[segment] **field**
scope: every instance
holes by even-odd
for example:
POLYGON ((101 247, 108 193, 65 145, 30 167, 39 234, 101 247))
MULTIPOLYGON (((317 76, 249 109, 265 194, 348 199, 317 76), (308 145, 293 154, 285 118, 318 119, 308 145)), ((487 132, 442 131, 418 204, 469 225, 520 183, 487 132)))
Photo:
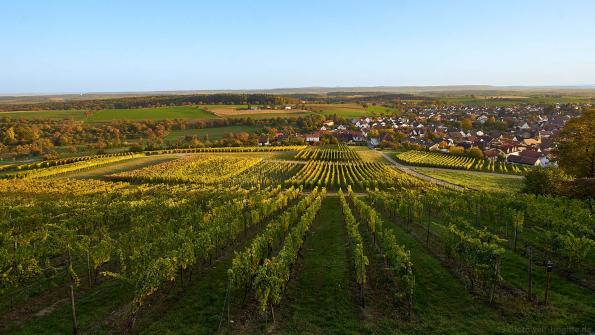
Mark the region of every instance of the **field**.
POLYGON ((485 105, 492 107, 497 106, 508 106, 518 104, 554 104, 558 103, 562 104, 585 103, 590 103, 591 98, 587 96, 549 95, 551 96, 535 95, 526 96, 518 95, 499 95, 495 96, 489 95, 484 96, 480 95, 475 96, 461 96, 453 97, 455 96, 440 97, 440 99, 453 104, 461 104, 478 106, 485 105))
POLYGON ((18 112, 0 113, 0 117, 5 116, 17 119, 21 118, 44 119, 58 119, 71 118, 75 120, 83 120, 89 122, 108 122, 114 120, 153 120, 176 119, 211 119, 216 118, 216 116, 203 110, 198 107, 186 106, 171 106, 169 107, 143 108, 131 109, 106 109, 97 111, 93 111, 90 115, 85 115, 85 111, 71 110, 26 111, 18 112))
POLYGON ((394 109, 389 107, 377 106, 373 106, 363 107, 362 105, 353 103, 346 103, 344 104, 310 104, 306 105, 308 109, 327 116, 335 114, 338 116, 346 118, 353 118, 389 114, 393 115, 399 113, 394 109))
POLYGON ((63 334, 67 333, 118 334, 330 334, 500 334, 522 329, 549 329, 569 334, 587 334, 595 328, 595 254, 593 246, 595 220, 586 202, 563 198, 530 196, 516 192, 522 177, 420 168, 415 170, 468 187, 463 192, 444 189, 399 171, 375 151, 363 147, 327 146, 179 149, 131 155, 93 156, 8 168, 0 182, 0 334, 63 334), (556 264, 549 276, 545 265, 548 260, 556 264))
POLYGON ((255 119, 263 119, 281 117, 297 117, 317 114, 326 116, 335 115, 346 118, 354 118, 368 116, 376 116, 388 114, 394 115, 400 113, 394 108, 370 105, 366 107, 353 103, 343 104, 306 104, 307 110, 268 110, 264 109, 258 110, 246 110, 238 108, 247 108, 247 105, 211 105, 189 106, 175 106, 148 108, 122 109, 106 109, 95 111, 88 116, 83 110, 59 110, 4 112, 0 112, 0 117, 5 116, 16 119, 66 119, 83 120, 87 122, 107 122, 113 120, 154 120, 175 119, 196 120, 205 119, 249 117, 255 119))
MULTIPOLYGON (((313 113, 306 111, 266 110, 237 111, 233 108, 242 106, 231 105, 223 107, 220 105, 210 106, 206 105, 201 107, 189 106, 176 106, 147 108, 125 109, 107 109, 95 111, 90 115, 86 115, 85 111, 75 110, 22 111, 16 112, 0 112, 0 117, 6 116, 15 119, 66 119, 83 120, 87 122, 108 122, 112 120, 161 120, 170 119, 203 120, 222 118, 249 117, 255 119, 263 119, 281 117, 296 117, 309 115, 313 113), (215 115, 215 111, 220 111, 216 114, 215 115), (207 107, 208 111, 203 109, 207 107)), ((345 116, 350 116, 348 112, 345 116)))

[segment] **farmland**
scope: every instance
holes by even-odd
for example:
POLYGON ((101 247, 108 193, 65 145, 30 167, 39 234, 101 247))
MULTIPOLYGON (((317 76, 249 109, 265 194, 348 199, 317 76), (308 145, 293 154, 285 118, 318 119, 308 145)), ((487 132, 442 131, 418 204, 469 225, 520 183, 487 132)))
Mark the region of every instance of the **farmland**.
POLYGON ((165 150, 133 155, 94 156, 5 169, 0 185, 1 279, 0 332, 12 334, 71 333, 75 316, 77 329, 82 332, 183 333, 371 333, 385 334, 417 332, 460 333, 472 328, 489 335, 507 327, 536 326, 586 328, 594 325, 593 252, 588 246, 585 253, 574 253, 575 247, 593 243, 593 217, 583 201, 522 195, 514 185, 506 186, 508 197, 499 196, 500 181, 486 174, 465 179, 465 171, 423 172, 469 187, 463 192, 444 189, 401 172, 369 149, 330 145, 321 147, 221 148, 165 150), (546 306, 544 260, 553 260, 556 266, 546 306), (533 286, 528 299, 527 275, 529 246, 533 247, 533 286), (476 253, 484 255, 480 258, 469 258, 476 253))
POLYGON ((246 109, 249 105, 211 105, 189 106, 176 106, 141 108, 102 109, 93 111, 79 110, 50 110, 40 111, 36 110, 7 112, 0 112, 0 117, 9 117, 13 119, 35 119, 39 120, 48 119, 58 120, 65 119, 70 119, 96 123, 109 122, 113 120, 160 120, 171 119, 194 120, 205 120, 249 117, 255 119, 298 117, 309 115, 318 115, 329 116, 334 114, 347 118, 374 115, 390 114, 396 112, 393 108, 377 106, 362 107, 361 104, 314 104, 306 105, 308 110, 295 109, 291 110, 259 109, 252 110, 246 109))
POLYGON ((37 111, 6 112, 0 113, 0 117, 5 116, 17 119, 21 118, 30 119, 62 119, 71 118, 75 120, 81 120, 89 122, 109 122, 113 120, 152 120, 175 119, 212 119, 217 117, 212 114, 207 112, 197 107, 179 106, 172 106, 170 107, 142 108, 130 109, 107 109, 85 113, 85 111, 77 110, 59 110, 37 111))
POLYGON ((381 106, 367 106, 365 107, 360 104, 350 103, 342 103, 338 104, 310 104, 306 105, 308 109, 316 113, 319 113, 323 115, 333 115, 335 114, 339 116, 348 118, 389 114, 395 114, 396 110, 394 108, 381 106))

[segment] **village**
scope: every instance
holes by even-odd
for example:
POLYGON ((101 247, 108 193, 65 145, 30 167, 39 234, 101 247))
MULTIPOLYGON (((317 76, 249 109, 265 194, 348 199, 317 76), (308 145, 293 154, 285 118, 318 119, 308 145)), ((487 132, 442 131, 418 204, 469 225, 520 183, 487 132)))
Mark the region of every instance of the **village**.
POLYGON ((303 135, 306 142, 317 144, 335 141, 355 145, 366 145, 373 148, 401 148, 434 151, 469 156, 527 166, 548 166, 557 164, 552 160, 552 152, 554 148, 554 138, 568 120, 572 118, 581 107, 572 105, 558 105, 552 106, 537 106, 529 105, 491 108, 476 106, 449 106, 418 108, 414 107, 407 110, 400 116, 385 116, 356 118, 344 123, 338 123, 332 120, 325 120, 317 131, 303 135))

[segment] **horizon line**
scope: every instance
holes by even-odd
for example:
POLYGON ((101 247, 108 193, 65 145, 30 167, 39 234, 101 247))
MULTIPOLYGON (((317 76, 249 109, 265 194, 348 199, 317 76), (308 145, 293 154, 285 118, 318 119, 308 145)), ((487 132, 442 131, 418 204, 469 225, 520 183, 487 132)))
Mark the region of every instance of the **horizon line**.
POLYGON ((41 92, 0 92, 0 97, 52 96, 61 95, 78 95, 82 96, 87 95, 124 94, 182 94, 186 93, 191 94, 210 94, 230 92, 238 93, 245 92, 255 92, 253 93, 276 91, 299 90, 339 90, 334 92, 347 92, 351 90, 376 89, 451 89, 461 88, 474 89, 509 89, 513 90, 534 89, 555 89, 566 90, 570 89, 583 90, 595 89, 595 84, 546 85, 502 85, 480 84, 454 84, 452 85, 385 85, 363 86, 311 86, 289 87, 257 88, 231 88, 209 89, 170 89, 148 90, 132 90, 110 91, 83 91, 41 92))

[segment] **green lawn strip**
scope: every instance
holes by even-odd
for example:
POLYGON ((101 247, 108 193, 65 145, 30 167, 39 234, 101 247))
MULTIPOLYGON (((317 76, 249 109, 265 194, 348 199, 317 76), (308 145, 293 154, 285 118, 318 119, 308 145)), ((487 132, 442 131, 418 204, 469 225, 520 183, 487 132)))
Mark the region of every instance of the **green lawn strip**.
POLYGON ((232 257, 226 257, 221 260, 215 261, 211 267, 206 269, 183 288, 182 292, 178 292, 160 301, 156 307, 148 310, 141 315, 135 327, 140 334, 213 334, 218 328, 222 310, 225 301, 227 285, 227 271, 231 264, 232 257))
POLYGON ((295 275, 290 282, 278 313, 277 318, 278 325, 275 332, 282 334, 353 334, 362 332, 358 309, 354 289, 354 282, 347 250, 347 238, 343 220, 342 211, 337 197, 327 197, 323 202, 319 215, 313 224, 311 233, 304 243, 302 250, 303 259, 297 264, 295 275))
POLYGON ((386 229, 392 229, 397 238, 398 242, 410 250, 415 271, 416 281, 414 303, 414 315, 411 322, 396 325, 401 332, 455 334, 468 333, 471 329, 473 334, 492 334, 507 324, 501 319, 497 311, 485 305, 470 294, 461 281, 456 278, 411 235, 387 218, 383 217, 386 229))
MULTIPOLYGON (((79 327, 79 331, 89 331, 92 326, 97 322, 109 316, 109 314, 132 299, 132 289, 127 285, 119 281, 113 280, 109 280, 93 288, 76 299, 77 322, 79 327)), ((47 312, 48 314, 30 319, 19 329, 12 334, 68 334, 72 333, 72 329, 71 306, 67 298, 68 296, 65 288, 64 293, 65 301, 57 306, 55 310, 47 312)))
POLYGON ((364 242, 364 252, 369 260, 369 264, 366 269, 367 279, 367 283, 364 290, 365 302, 366 306, 364 310, 365 326, 367 332, 374 334, 394 334, 400 330, 407 329, 406 324, 408 323, 406 306, 400 302, 397 296, 395 283, 386 267, 382 256, 379 250, 373 243, 372 236, 367 227, 364 223, 360 222, 360 232, 364 242))
POLYGON ((469 173, 466 171, 455 170, 451 171, 438 170, 430 168, 425 168, 415 167, 413 170, 428 176, 455 184, 461 186, 476 190, 494 192, 519 192, 524 185, 524 181, 518 178, 505 175, 499 175, 475 173, 469 173))

